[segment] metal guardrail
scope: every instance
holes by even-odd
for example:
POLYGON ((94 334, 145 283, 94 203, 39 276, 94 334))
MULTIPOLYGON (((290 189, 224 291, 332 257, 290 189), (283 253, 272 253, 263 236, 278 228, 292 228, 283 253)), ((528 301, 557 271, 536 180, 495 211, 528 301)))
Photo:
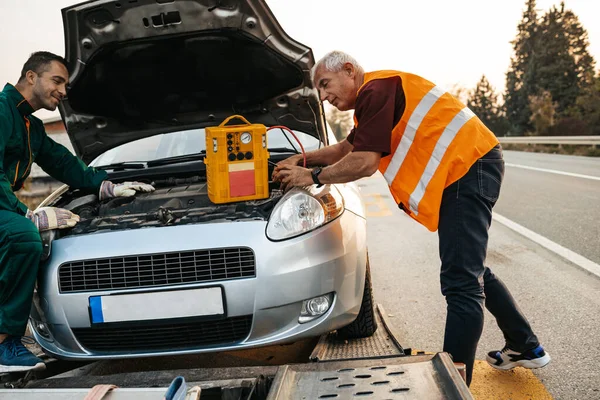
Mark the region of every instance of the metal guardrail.
POLYGON ((501 143, 513 143, 536 144, 556 144, 579 145, 600 145, 600 135, 598 136, 515 136, 497 137, 501 143))

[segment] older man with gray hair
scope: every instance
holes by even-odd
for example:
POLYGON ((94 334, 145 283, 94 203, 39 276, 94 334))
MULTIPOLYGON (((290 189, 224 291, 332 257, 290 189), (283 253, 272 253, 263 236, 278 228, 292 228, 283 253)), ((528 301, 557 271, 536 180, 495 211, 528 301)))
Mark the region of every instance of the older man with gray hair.
POLYGON ((502 150, 496 137, 471 110, 444 89, 417 75, 393 70, 366 72, 350 55, 334 50, 325 56, 313 67, 312 76, 322 101, 327 100, 341 111, 355 109, 355 125, 347 138, 339 143, 306 154, 308 165, 317 166, 311 169, 299 167, 302 155, 295 155, 279 163, 272 174, 286 191, 295 186, 351 182, 372 175, 378 170, 382 173, 399 208, 431 231, 438 231, 441 266, 441 290, 447 301, 447 315, 443 350, 451 354, 455 362, 466 363, 468 385, 471 381, 476 348, 483 329, 484 305, 494 315, 506 341, 504 349, 488 352, 487 361, 494 368, 506 370, 516 367, 537 368, 545 366, 550 360, 504 283, 484 265, 493 208, 498 198, 504 171, 502 150))

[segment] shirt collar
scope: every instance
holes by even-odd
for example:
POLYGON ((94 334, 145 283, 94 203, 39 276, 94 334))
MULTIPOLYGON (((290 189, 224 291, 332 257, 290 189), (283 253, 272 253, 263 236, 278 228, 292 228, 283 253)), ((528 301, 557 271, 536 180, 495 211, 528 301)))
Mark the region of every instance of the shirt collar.
POLYGON ((24 117, 28 116, 34 112, 34 110, 27 100, 23 97, 21 93, 11 84, 7 83, 4 87, 3 91, 6 95, 16 107, 20 114, 24 117))

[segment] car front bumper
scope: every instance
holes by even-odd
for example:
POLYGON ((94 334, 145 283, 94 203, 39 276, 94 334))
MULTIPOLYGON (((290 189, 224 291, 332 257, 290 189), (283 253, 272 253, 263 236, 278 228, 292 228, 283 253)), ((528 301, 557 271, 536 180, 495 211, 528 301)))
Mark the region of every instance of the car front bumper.
MULTIPOLYGON (((339 218, 322 227, 299 237, 279 242, 270 241, 265 235, 266 221, 259 221, 218 223, 142 229, 82 235, 65 238, 53 242, 51 259, 40 267, 40 277, 30 320, 35 338, 46 352, 63 359, 104 359, 183 354, 241 349, 295 341, 319 335, 346 325, 353 321, 359 312, 363 293, 366 263, 366 220, 347 210, 339 218), (89 297, 210 287, 220 285, 224 290, 226 318, 251 317, 251 325, 247 337, 234 343, 182 347, 177 343, 173 343, 173 348, 149 349, 138 348, 133 351, 99 351, 87 348, 81 344, 73 330, 92 327, 89 309, 89 297), (59 293, 58 267, 65 262, 115 257, 228 247, 250 247, 255 255, 256 277, 159 287, 87 292, 59 293), (330 293, 334 294, 333 303, 325 314, 307 323, 298 323, 303 300, 330 293), (45 324, 44 335, 40 334, 39 323, 45 324)), ((129 321, 131 327, 137 323, 129 321)))

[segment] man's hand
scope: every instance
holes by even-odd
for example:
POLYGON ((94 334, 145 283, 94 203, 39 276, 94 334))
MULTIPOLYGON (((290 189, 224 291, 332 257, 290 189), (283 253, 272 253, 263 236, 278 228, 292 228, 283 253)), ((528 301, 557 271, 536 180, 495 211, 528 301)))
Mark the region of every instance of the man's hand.
POLYGON ((79 216, 65 209, 52 207, 42 207, 33 212, 30 210, 27 211, 26 217, 30 219, 36 226, 40 232, 56 229, 62 229, 74 227, 80 219, 79 216))
POLYGON ((284 165, 279 168, 276 180, 281 183, 281 189, 287 192, 287 191, 293 187, 305 187, 314 184, 311 173, 312 170, 298 166, 284 165))
POLYGON ((114 184, 109 181, 103 181, 100 188, 99 195, 99 200, 104 200, 109 198, 120 197, 129 197, 135 195, 136 192, 151 192, 155 190, 153 186, 139 182, 126 182, 118 184, 114 184))
POLYGON ((290 157, 279 162, 278 162, 273 171, 272 177, 273 181, 280 181, 279 173, 284 166, 298 166, 303 160, 303 155, 299 154, 290 157))

